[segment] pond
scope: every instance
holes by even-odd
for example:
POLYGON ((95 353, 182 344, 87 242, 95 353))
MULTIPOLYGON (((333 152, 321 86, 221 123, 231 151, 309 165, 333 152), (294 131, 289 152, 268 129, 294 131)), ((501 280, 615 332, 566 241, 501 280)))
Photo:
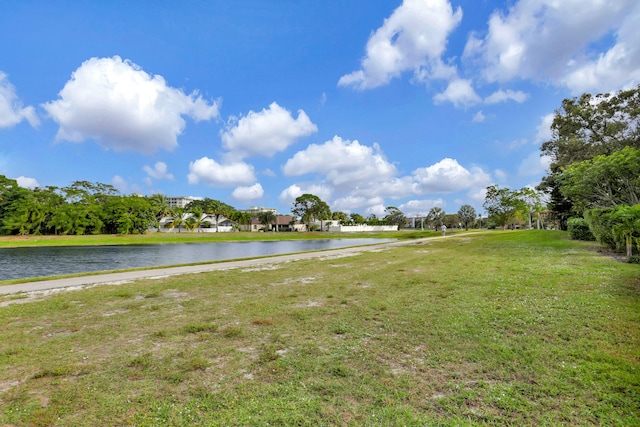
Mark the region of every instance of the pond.
POLYGON ((297 252, 332 249, 368 244, 391 242, 395 239, 354 238, 347 239, 296 240, 169 244, 108 246, 35 247, 23 248, 0 248, 0 280, 20 279, 78 273, 171 265, 256 257, 297 252))

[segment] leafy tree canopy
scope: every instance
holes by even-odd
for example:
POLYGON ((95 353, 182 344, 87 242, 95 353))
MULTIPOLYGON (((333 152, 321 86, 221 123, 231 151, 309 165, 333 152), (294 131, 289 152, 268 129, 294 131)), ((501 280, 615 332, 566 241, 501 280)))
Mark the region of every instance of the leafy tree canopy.
POLYGON ((640 150, 632 147, 626 147, 609 155, 600 155, 593 158, 569 165, 560 175, 561 189, 563 195, 573 202, 579 212, 585 209, 596 208, 615 207, 623 205, 635 205, 640 203, 640 150))
POLYGON ((315 220, 320 220, 329 219, 331 216, 331 212, 329 206, 317 196, 306 193, 296 198, 293 204, 292 213, 296 216, 301 218, 307 225, 307 230, 311 230, 311 222, 315 220))
POLYGON ((459 221, 463 223, 467 231, 469 223, 474 223, 476 216, 476 212, 474 208, 470 205, 463 205, 457 213, 459 221))

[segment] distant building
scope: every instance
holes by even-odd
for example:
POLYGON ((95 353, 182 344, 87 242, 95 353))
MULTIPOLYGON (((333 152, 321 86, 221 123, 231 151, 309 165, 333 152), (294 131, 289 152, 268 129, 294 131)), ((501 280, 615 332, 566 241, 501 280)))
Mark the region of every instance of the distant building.
POLYGON ((239 211, 244 212, 251 214, 253 216, 255 216, 263 212, 272 212, 275 216, 276 212, 276 208, 270 208, 253 206, 248 209, 239 211))
POLYGON ((268 227, 263 224, 261 224, 258 218, 253 218, 251 222, 251 231, 275 231, 279 232, 296 231, 305 231, 306 227, 304 224, 299 221, 295 220, 294 216, 288 215, 276 215, 276 225, 270 223, 268 227))
POLYGON ((189 196, 185 197, 179 196, 181 197, 167 197, 167 201, 170 208, 178 207, 183 208, 191 202, 195 200, 202 200, 202 198, 200 197, 193 197, 189 196))

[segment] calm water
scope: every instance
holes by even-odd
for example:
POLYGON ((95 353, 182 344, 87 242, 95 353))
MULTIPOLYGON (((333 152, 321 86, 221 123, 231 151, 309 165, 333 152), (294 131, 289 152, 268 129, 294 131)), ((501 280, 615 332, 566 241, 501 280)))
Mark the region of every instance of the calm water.
POLYGON ((116 246, 48 247, 20 248, 0 248, 0 280, 15 279, 97 271, 191 263, 297 252, 340 248, 344 247, 393 241, 393 239, 379 239, 364 238, 360 239, 339 239, 259 242, 233 242, 116 246))

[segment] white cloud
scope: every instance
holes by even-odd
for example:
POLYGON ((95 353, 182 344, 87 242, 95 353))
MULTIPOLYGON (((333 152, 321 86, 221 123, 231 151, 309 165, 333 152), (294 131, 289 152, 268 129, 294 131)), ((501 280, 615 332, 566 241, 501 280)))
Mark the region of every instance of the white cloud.
POLYGON ((340 77, 339 86, 351 86, 363 90, 385 85, 392 79, 400 76, 403 72, 412 71, 419 81, 430 77, 441 78, 454 72, 451 68, 445 65, 441 59, 446 47, 448 36, 462 19, 462 11, 460 7, 454 12, 448 0, 405 0, 370 37, 366 46, 366 55, 361 62, 362 69, 340 77))
POLYGON ((410 200, 398 206, 398 207, 406 216, 411 217, 422 215, 426 215, 433 207, 439 207, 443 208, 446 204, 441 198, 436 199, 410 200))
POLYGON ((282 191, 278 198, 281 203, 293 203, 296 198, 304 194, 312 194, 317 196, 324 201, 328 203, 329 198, 331 197, 332 191, 331 189, 323 185, 313 184, 307 185, 302 187, 296 184, 293 184, 282 191))
POLYGON ((445 158, 439 162, 428 167, 416 169, 413 173, 413 177, 421 192, 426 193, 445 193, 458 191, 477 187, 486 186, 490 181, 490 176, 481 169, 477 167, 472 167, 470 171, 461 166, 455 159, 445 158))
POLYGON ((256 183, 251 186, 244 186, 238 187, 233 191, 232 196, 234 199, 245 202, 262 198, 264 194, 264 190, 260 183, 256 183))
POLYGON ((406 176, 404 177, 394 177, 379 181, 371 182, 353 189, 352 193, 358 195, 363 195, 370 198, 377 196, 384 197, 388 197, 394 199, 399 199, 411 195, 420 194, 420 190, 417 184, 412 177, 406 176))
POLYGON ((342 197, 335 200, 331 205, 332 210, 337 211, 341 211, 351 213, 364 208, 368 208, 372 206, 378 205, 383 203, 384 199, 378 196, 370 198, 365 197, 361 196, 357 196, 349 195, 351 196, 342 197))
POLYGON ((381 218, 385 216, 386 205, 382 204, 378 204, 368 207, 365 211, 365 215, 367 216, 372 215, 372 214, 377 216, 375 217, 381 218))
POLYGON ((473 117, 472 121, 476 123, 481 123, 485 121, 486 119, 486 117, 482 111, 483 110, 479 110, 473 117))
POLYGON ((494 104, 504 102, 511 100, 520 103, 522 103, 528 99, 528 94, 521 91, 504 90, 500 89, 484 99, 486 104, 494 104))
POLYGON ((290 112, 274 102, 268 108, 258 112, 250 111, 246 116, 239 119, 232 119, 226 130, 221 133, 221 138, 225 149, 229 150, 232 157, 237 158, 243 158, 249 156, 257 155, 270 157, 279 152, 283 151, 302 137, 307 136, 317 131, 317 126, 313 124, 303 109, 298 111, 298 116, 295 120, 290 112))
MULTIPOLYGON (((476 206, 481 207, 484 202, 486 198, 487 191, 485 185, 485 187, 468 193, 468 197, 474 202, 476 206)), ((477 211, 478 214, 483 214, 483 208, 479 208, 477 211)))
POLYGON ((173 174, 169 173, 167 167, 166 163, 162 162, 156 162, 153 168, 147 165, 144 166, 143 169, 148 175, 148 177, 158 180, 165 179, 170 180, 174 180, 173 174))
POLYGON ((479 59, 486 80, 503 82, 515 79, 532 79, 566 86, 576 94, 586 91, 610 91, 640 81, 640 15, 640 4, 635 0, 595 1, 519 0, 505 12, 497 11, 489 18, 487 36, 480 38, 475 34, 470 37, 465 48, 465 57, 479 59), (616 41, 605 53, 599 50, 599 42, 611 36, 616 41))
POLYGON ((118 175, 115 175, 112 179, 112 184, 121 192, 126 192, 128 188, 128 184, 124 178, 118 175))
POLYGON ((207 157, 203 157, 189 164, 188 184, 197 184, 201 182, 208 185, 223 187, 231 187, 251 184, 256 181, 253 166, 243 162, 238 162, 227 164, 219 164, 214 160, 207 157))
POLYGON ((5 128, 14 126, 26 119, 32 127, 38 126, 40 122, 33 106, 22 107, 22 103, 18 98, 14 86, 10 83, 6 74, 0 71, 0 128, 5 128))
POLYGON ((297 176, 312 173, 324 175, 327 182, 335 186, 346 186, 353 187, 363 183, 388 179, 396 173, 396 167, 386 160, 377 143, 370 147, 361 144, 356 140, 352 141, 344 140, 338 136, 334 136, 332 140, 328 141, 321 145, 315 144, 309 145, 306 150, 300 151, 287 161, 283 168, 284 174, 288 176, 297 176))
POLYGON ((471 81, 466 79, 459 79, 457 78, 450 81, 445 91, 434 96, 434 100, 436 103, 451 102, 457 107, 463 106, 465 107, 477 104, 482 101, 473 88, 471 81))
POLYGON ((542 175, 546 173, 551 162, 550 157, 546 156, 541 156, 539 151, 534 151, 521 162, 518 169, 518 176, 529 176, 542 175))
POLYGON ((60 127, 55 140, 62 141, 79 142, 93 138, 106 148, 118 151, 134 151, 151 154, 159 149, 172 150, 178 145, 177 138, 185 128, 184 114, 198 121, 211 119, 218 116, 219 101, 209 103, 195 92, 188 95, 178 89, 168 86, 162 76, 148 74, 131 61, 115 56, 111 58, 92 58, 86 61, 76 70, 59 94, 59 99, 42 105, 60 127))
POLYGON ((506 181, 508 177, 508 173, 505 171, 501 169, 495 169, 493 173, 496 179, 500 182, 504 182, 506 181))
POLYGON ((534 142, 540 144, 550 140, 552 137, 551 125, 552 125, 555 115, 556 114, 552 113, 541 117, 541 121, 537 128, 537 133, 534 142))
POLYGON ((40 185, 36 179, 30 177, 20 176, 14 179, 17 181, 18 186, 25 188, 34 189, 40 187, 40 185))

